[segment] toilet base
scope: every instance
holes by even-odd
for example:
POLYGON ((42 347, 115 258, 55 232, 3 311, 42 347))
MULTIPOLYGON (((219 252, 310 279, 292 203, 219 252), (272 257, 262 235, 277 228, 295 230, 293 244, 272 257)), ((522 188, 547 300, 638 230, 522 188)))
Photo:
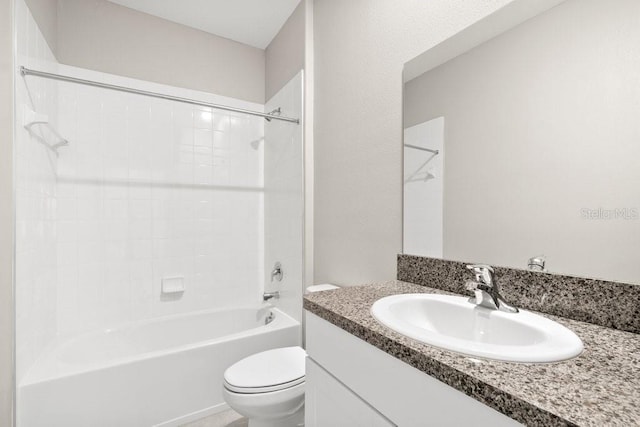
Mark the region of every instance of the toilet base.
POLYGON ((304 426, 304 404, 295 413, 285 418, 275 419, 249 419, 248 427, 300 427, 304 426))

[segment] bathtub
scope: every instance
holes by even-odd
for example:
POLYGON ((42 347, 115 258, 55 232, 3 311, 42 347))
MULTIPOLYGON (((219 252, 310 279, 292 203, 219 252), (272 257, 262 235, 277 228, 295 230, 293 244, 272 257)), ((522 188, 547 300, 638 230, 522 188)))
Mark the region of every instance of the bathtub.
POLYGON ((300 342, 300 323, 275 308, 242 308, 240 309, 209 311, 150 320, 127 326, 84 334, 62 343, 35 363, 18 387, 18 427, 25 427, 79 427, 176 426, 227 409, 222 396, 222 380, 224 370, 236 361, 253 353, 273 348, 296 345, 300 342))

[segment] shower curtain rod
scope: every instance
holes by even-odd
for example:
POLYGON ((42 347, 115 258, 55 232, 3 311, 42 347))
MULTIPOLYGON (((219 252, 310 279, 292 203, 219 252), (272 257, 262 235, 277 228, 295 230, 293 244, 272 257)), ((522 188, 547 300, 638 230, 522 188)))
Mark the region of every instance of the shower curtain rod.
POLYGON ((30 69, 21 65, 20 72, 22 76, 31 75, 56 80, 96 87, 157 98, 222 110, 246 114, 254 116, 262 117, 269 120, 279 120, 299 124, 299 119, 276 115, 272 113, 265 113, 206 102, 154 92, 136 89, 88 80, 57 74, 30 69))
POLYGON ((414 145, 408 144, 404 144, 405 147, 407 147, 420 150, 429 152, 435 154, 433 155, 437 155, 439 154, 439 150, 431 149, 414 145))

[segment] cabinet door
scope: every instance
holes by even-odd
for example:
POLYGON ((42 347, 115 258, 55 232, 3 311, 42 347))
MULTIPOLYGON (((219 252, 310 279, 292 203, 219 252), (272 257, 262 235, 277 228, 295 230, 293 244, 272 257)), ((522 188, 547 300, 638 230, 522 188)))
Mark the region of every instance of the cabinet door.
POLYGON ((342 385, 394 423, 403 427, 423 427, 427 426, 440 427, 480 426, 503 427, 523 427, 520 423, 493 409, 377 348, 334 325, 307 311, 306 316, 306 348, 308 356, 318 365, 342 385))
POLYGON ((306 366, 305 415, 305 427, 389 427, 395 425, 387 419, 314 362, 311 358, 307 358, 306 366))

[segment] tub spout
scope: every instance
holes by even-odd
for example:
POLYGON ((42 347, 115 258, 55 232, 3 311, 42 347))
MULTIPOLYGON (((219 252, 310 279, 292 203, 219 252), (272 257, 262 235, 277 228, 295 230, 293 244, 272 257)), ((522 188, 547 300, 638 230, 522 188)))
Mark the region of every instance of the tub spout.
POLYGON ((265 292, 263 295, 263 300, 266 301, 267 301, 273 298, 277 299, 281 296, 280 295, 279 291, 275 291, 273 292, 265 292))

